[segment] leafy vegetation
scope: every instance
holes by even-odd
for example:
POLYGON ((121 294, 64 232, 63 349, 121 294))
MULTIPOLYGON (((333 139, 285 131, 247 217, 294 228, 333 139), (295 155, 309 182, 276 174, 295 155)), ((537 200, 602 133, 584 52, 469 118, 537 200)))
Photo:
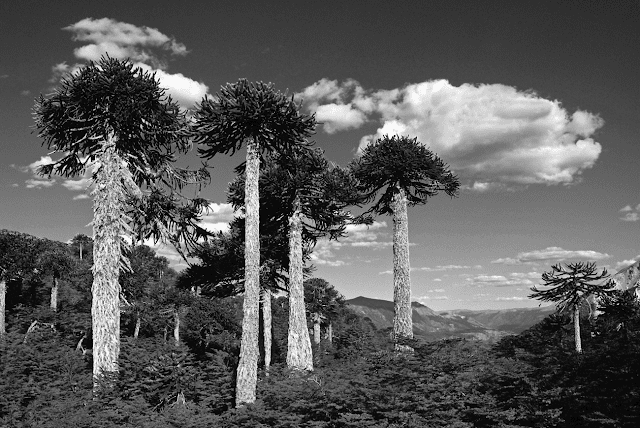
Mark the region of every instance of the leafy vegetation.
POLYGON ((75 247, 3 230, 1 236, 12 236, 16 244, 3 253, 4 260, 29 243, 35 250, 33 262, 51 253, 51 246, 67 250, 73 264, 67 275, 59 277, 60 297, 57 312, 50 307, 50 283, 34 276, 8 281, 7 330, 2 346, 2 363, 0 378, 0 426, 15 427, 91 426, 148 427, 401 427, 632 427, 640 423, 640 394, 636 386, 640 380, 640 305, 631 292, 614 292, 601 301, 601 315, 582 328, 583 354, 574 353, 573 321, 567 313, 555 314, 519 335, 509 336, 492 346, 484 342, 454 339, 425 342, 413 339, 402 344, 414 348, 414 353, 397 353, 387 333, 381 331, 340 303, 341 297, 330 284, 319 278, 306 281, 310 328, 315 311, 323 311, 333 325, 333 342, 325 334, 314 348, 314 372, 290 370, 286 367, 288 299, 280 295, 273 300, 273 363, 268 375, 259 370, 256 402, 235 409, 235 372, 240 354, 242 300, 236 297, 198 297, 187 291, 176 297, 177 275, 147 247, 137 247, 131 256, 132 267, 141 273, 123 278, 123 290, 143 290, 127 294, 131 306, 140 299, 146 302, 144 321, 136 338, 133 333, 133 312, 122 311, 120 370, 113 389, 97 398, 93 396, 90 292, 91 277, 86 275, 86 260, 80 260, 75 247), (174 326, 173 309, 178 301, 181 307, 180 340, 176 345, 170 332, 174 326))

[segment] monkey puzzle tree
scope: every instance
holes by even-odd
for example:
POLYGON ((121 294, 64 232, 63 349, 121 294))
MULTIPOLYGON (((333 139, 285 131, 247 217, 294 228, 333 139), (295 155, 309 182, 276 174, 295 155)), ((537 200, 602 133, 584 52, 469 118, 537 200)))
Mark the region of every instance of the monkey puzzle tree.
POLYGON ((74 255, 77 254, 79 259, 82 260, 87 256, 91 257, 93 245, 93 240, 89 237, 83 234, 76 234, 72 239, 69 245, 74 255))
MULTIPOLYGON (((368 216, 355 218, 345 209, 350 205, 356 205, 361 202, 355 179, 348 170, 329 164, 320 149, 294 151, 286 155, 273 154, 267 158, 267 166, 262 170, 259 182, 262 190, 260 198, 261 214, 265 216, 285 234, 289 236, 289 323, 287 365, 292 368, 307 370, 313 370, 313 358, 310 339, 307 327, 303 283, 304 253, 310 253, 318 238, 325 236, 337 238, 343 235, 347 222, 369 222, 368 216)), ((239 176, 237 180, 230 184, 229 201, 236 207, 241 206, 243 199, 243 177, 239 176)))
POLYGON ((595 262, 578 262, 565 264, 564 268, 561 264, 553 265, 551 271, 542 273, 543 286, 551 288, 545 289, 539 289, 535 286, 530 289, 534 292, 528 296, 542 301, 557 302, 557 312, 572 311, 574 326, 575 348, 577 354, 582 353, 582 348, 580 330, 580 306, 589 296, 595 296, 596 300, 601 297, 613 295, 614 283, 605 269, 598 275, 595 262))
POLYGON ((50 275, 52 283, 50 298, 50 309, 57 312, 58 302, 59 281, 62 276, 66 275, 72 270, 75 260, 71 255, 66 246, 54 245, 39 255, 36 264, 41 274, 50 275))
POLYGON ((272 151, 284 154, 289 153, 294 147, 306 144, 306 140, 315 130, 315 117, 301 114, 293 98, 274 89, 273 85, 241 79, 237 83, 224 85, 214 99, 204 98, 194 115, 193 133, 196 142, 207 146, 199 151, 202 157, 209 159, 220 153, 234 153, 246 145, 246 162, 238 167, 238 173, 246 170, 245 207, 246 234, 245 239, 245 295, 243 307, 243 322, 240 359, 237 371, 236 406, 254 402, 257 381, 258 343, 258 320, 260 260, 259 235, 259 197, 258 182, 261 152, 272 151))
MULTIPOLYGON (((362 152, 360 157, 351 162, 351 167, 368 201, 374 201, 381 192, 380 197, 368 211, 377 214, 392 214, 394 223, 393 242, 394 308, 394 319, 393 334, 395 340, 413 337, 412 324, 411 293, 408 230, 407 207, 426 203, 428 199, 442 191, 452 197, 457 196, 460 184, 457 178, 442 160, 414 138, 403 136, 385 136, 368 145, 362 152)), ((407 349, 398 346, 397 349, 407 349)))
POLYGON ((339 309, 345 306, 345 299, 333 286, 325 280, 320 278, 311 278, 304 282, 304 296, 307 311, 311 314, 314 330, 314 342, 316 345, 320 343, 320 330, 321 324, 324 320, 328 328, 328 338, 331 343, 332 339, 332 321, 337 315, 339 309))
POLYGON ((6 333, 5 317, 7 285, 10 281, 15 280, 27 279, 33 275, 35 268, 34 260, 35 260, 39 251, 41 244, 40 240, 33 236, 2 229, 0 232, 0 339, 1 341, 6 333))
POLYGON ((98 377, 118 372, 118 357, 120 348, 119 277, 120 268, 128 266, 122 250, 126 245, 121 236, 131 231, 130 218, 125 213, 132 205, 157 207, 150 198, 168 188, 172 195, 162 199, 164 210, 153 211, 161 218, 153 218, 153 228, 147 226, 142 232, 147 236, 166 226, 169 230, 182 229, 195 218, 175 216, 171 213, 180 212, 173 198, 173 190, 194 181, 195 177, 206 178, 206 169, 195 174, 172 167, 178 152, 186 153, 192 146, 185 132, 186 118, 180 107, 167 96, 154 75, 133 66, 130 62, 104 57, 98 63, 91 62, 78 71, 64 78, 54 93, 46 97, 41 95, 36 101, 34 112, 37 131, 47 149, 63 155, 59 160, 41 167, 40 173, 44 175, 58 174, 67 177, 77 176, 93 168, 93 228, 94 254, 92 297, 93 363, 94 389, 98 389, 98 377))

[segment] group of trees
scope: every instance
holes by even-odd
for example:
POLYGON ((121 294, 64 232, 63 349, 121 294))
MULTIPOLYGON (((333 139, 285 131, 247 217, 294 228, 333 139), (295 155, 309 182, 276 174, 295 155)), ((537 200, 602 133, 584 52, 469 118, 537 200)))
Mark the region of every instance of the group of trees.
POLYGON ((307 328, 313 332, 313 372, 290 369, 287 365, 289 298, 285 295, 272 297, 273 345, 269 355, 273 358, 267 375, 267 342, 258 350, 264 369, 257 385, 257 401, 235 409, 235 371, 240 357, 243 302, 238 296, 215 297, 216 289, 203 287, 200 297, 148 247, 136 245, 129 257, 133 272, 121 275, 122 305, 120 372, 114 387, 95 395, 92 384, 90 263, 80 258, 76 247, 3 230, 0 242, 15 242, 3 253, 5 259, 18 260, 26 247, 35 249, 23 260, 22 269, 7 282, 7 331, 0 346, 0 426, 15 427, 89 426, 104 427, 287 427, 298 426, 338 427, 533 427, 636 427, 640 421, 640 398, 637 387, 640 376, 640 305, 632 293, 612 292, 601 299, 600 314, 596 319, 581 309, 583 353, 575 353, 574 311, 561 311, 519 335, 506 337, 495 344, 451 338, 427 343, 416 339, 403 342, 414 351, 398 353, 389 335, 393 328, 377 331, 371 322, 353 313, 333 286, 318 277, 304 281, 307 328), (37 274, 40 257, 54 245, 70 254, 71 268, 60 275, 57 311, 49 307, 53 275, 37 274))
MULTIPOLYGON (((70 177, 93 170, 93 239, 77 236, 69 246, 40 249, 38 240, 18 239, 4 232, 0 241, 0 307, 4 305, 7 281, 31 281, 38 276, 50 278, 49 310, 58 312, 59 281, 65 272, 75 272, 77 283, 84 282, 74 266, 91 266, 91 329, 86 328, 76 347, 83 350, 90 345, 86 330, 91 330, 92 394, 106 398, 124 377, 141 375, 130 365, 120 377, 121 318, 131 327, 133 341, 139 339, 145 326, 157 325, 146 335, 154 339, 160 332, 166 344, 170 325, 178 349, 186 323, 189 350, 161 351, 158 359, 171 362, 170 375, 180 386, 170 400, 184 404, 186 391, 198 389, 199 364, 223 359, 222 378, 235 378, 235 407, 255 403, 260 356, 268 372, 274 353, 302 379, 317 379, 309 373, 321 362, 321 326, 334 357, 346 361, 353 355, 378 355, 364 343, 376 335, 368 324, 344 309, 344 299, 324 279, 304 279, 313 269, 307 263, 318 238, 341 239, 348 224, 370 224, 373 215, 391 214, 393 218, 394 325, 391 358, 424 360, 425 347, 413 341, 407 207, 425 203, 440 192, 455 197, 461 184, 445 163, 415 138, 388 135, 371 143, 346 167, 330 164, 309 139, 315 131, 315 116, 302 114, 294 98, 278 91, 270 84, 243 80, 223 86, 213 98, 204 98, 192 113, 183 110, 165 94, 154 75, 133 67, 132 63, 106 57, 63 79, 55 94, 37 99, 35 108, 36 126, 48 149, 63 156, 39 172, 70 177), (206 161, 222 153, 232 154, 245 148, 247 157, 236 169, 237 177, 228 187, 228 200, 241 215, 232 222, 228 233, 211 234, 197 224, 209 202, 202 198, 186 198, 182 193, 187 186, 201 187, 209 181, 206 161), (165 259, 157 258, 148 247, 131 245, 123 236, 130 236, 133 243, 163 239, 200 261, 176 279, 165 259), (196 144, 204 165, 197 171, 176 168, 177 155, 187 153, 196 144), (241 317, 235 309, 237 294, 243 294, 241 317), (201 353, 199 362, 190 362, 191 352, 201 353), (357 216, 348 211, 352 206, 362 212, 357 216), (341 333, 333 341, 336 322, 341 333), (213 315, 202 302, 220 312, 213 315), (288 351, 274 351, 272 344, 288 351)), ((534 289, 531 297, 558 302, 573 313, 575 350, 581 355, 580 303, 590 296, 598 296, 610 309, 604 310, 609 319, 633 306, 616 297, 606 271, 597 275, 594 263, 557 266, 543 276, 546 289, 534 289)), ((149 403, 169 403, 144 389, 130 394, 142 394, 149 403)), ((1 309, 0 336, 5 336, 4 306, 1 309)), ((134 346, 125 357, 126 364, 133 364, 134 346)), ((396 415, 394 425, 411 420, 396 415)), ((196 403, 204 400, 199 393, 192 393, 196 403)), ((37 321, 31 320, 24 342, 37 321)), ((219 395, 228 397, 226 386, 219 395)))
POLYGON ((326 162, 320 150, 313 150, 309 139, 315 131, 315 116, 303 114, 293 98, 274 89, 273 85, 243 80, 223 86, 213 98, 205 97, 189 117, 162 89, 154 75, 135 67, 129 62, 105 57, 64 78, 52 96, 40 96, 35 105, 36 127, 47 148, 63 157, 40 168, 41 174, 72 177, 93 169, 93 262, 92 311, 94 389, 98 392, 101 376, 118 373, 120 306, 120 273, 131 269, 127 254, 131 250, 122 236, 129 235, 136 242, 151 238, 167 240, 195 255, 204 254, 200 242, 211 235, 197 224, 208 202, 201 198, 186 198, 180 194, 185 186, 203 186, 209 179, 206 163, 196 172, 175 167, 178 154, 185 153, 196 143, 201 157, 205 161, 221 153, 234 153, 246 147, 246 160, 235 169, 239 177, 229 190, 229 200, 244 213, 240 227, 245 236, 218 237, 204 247, 218 252, 225 240, 243 239, 244 265, 239 274, 227 271, 228 278, 217 283, 217 276, 203 283, 215 287, 240 283, 244 295, 241 351, 237 374, 236 405, 255 402, 257 373, 261 271, 268 284, 262 289, 265 297, 279 284, 288 292, 290 313, 288 362, 292 368, 313 369, 310 340, 306 325, 302 282, 305 262, 318 237, 340 238, 347 223, 370 223, 372 213, 394 215, 394 298, 396 305, 394 338, 412 338, 407 220, 407 205, 422 204, 441 191, 455 197, 460 184, 442 160, 414 139, 392 135, 373 142, 346 169, 326 162), (288 257, 278 254, 265 259, 261 254, 261 234, 289 237, 275 252, 287 249, 288 257), (374 205, 359 216, 353 216, 346 208, 376 201, 374 205))

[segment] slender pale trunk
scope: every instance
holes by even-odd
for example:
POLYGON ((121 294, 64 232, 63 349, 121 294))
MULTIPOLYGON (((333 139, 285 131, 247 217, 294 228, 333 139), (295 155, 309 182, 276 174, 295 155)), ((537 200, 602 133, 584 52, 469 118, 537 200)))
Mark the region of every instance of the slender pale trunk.
POLYGON ((174 333, 174 338, 175 346, 178 347, 180 343, 180 318, 178 309, 174 309, 174 330, 173 335, 174 333))
POLYGON ((315 313, 313 317, 314 325, 313 323, 314 339, 314 343, 315 345, 319 345, 321 340, 321 328, 320 321, 321 321, 320 314, 316 313, 315 313))
POLYGON ((262 299, 263 329, 264 351, 264 363, 265 371, 268 371, 270 367, 272 350, 272 319, 271 296, 271 291, 268 289, 262 289, 262 299))
POLYGON ((307 324, 304 299, 302 253, 302 224, 299 199, 295 198, 293 213, 289 219, 289 319, 287 365, 290 368, 305 370, 313 370, 313 358, 310 339, 307 324))
MULTIPOLYGON (((393 334, 396 341, 401 338, 413 338, 412 323, 411 292, 410 271, 408 229, 407 202, 405 191, 401 188, 397 188, 393 196, 391 206, 393 214, 394 229, 393 240, 393 260, 394 282, 394 311, 393 334)), ((397 350, 410 351, 411 347, 395 345, 397 350)))
POLYGON ((260 163, 258 141, 250 139, 247 144, 245 192, 245 288, 243 307, 242 336, 241 341, 240 358, 237 370, 236 401, 236 407, 255 402, 256 398, 257 374, 257 367, 259 356, 258 339, 259 322, 260 262, 259 222, 259 189, 258 184, 260 163))
POLYGON ((93 364, 94 393, 99 389, 98 378, 102 375, 114 374, 118 372, 118 360, 120 348, 120 320, 119 297, 120 293, 119 276, 121 253, 121 236, 123 232, 121 222, 124 205, 122 184, 122 162, 115 150, 116 139, 111 133, 103 147, 104 152, 100 159, 101 167, 97 175, 94 192, 94 210, 93 225, 94 253, 92 297, 93 364))
POLYGON ((81 241, 79 244, 79 257, 81 261, 83 258, 83 246, 81 241))
POLYGON ((140 336, 139 335, 141 324, 141 318, 139 313, 137 314, 136 315, 136 322, 134 330, 134 339, 136 339, 140 336))
POLYGON ((332 343, 333 335, 332 323, 333 322, 329 321, 327 333, 327 338, 329 343, 332 343))
POLYGON ((6 305, 6 282, 4 279, 0 279, 0 337, 3 337, 6 333, 5 315, 6 305))
POLYGON ((50 307, 55 313, 57 310, 57 300, 59 287, 59 283, 58 279, 54 274, 53 279, 50 300, 50 307))
POLYGON ((575 304, 573 309, 574 309, 573 313, 574 321, 574 328, 575 346, 576 352, 581 355, 582 349, 580 329, 580 310, 579 305, 575 304))

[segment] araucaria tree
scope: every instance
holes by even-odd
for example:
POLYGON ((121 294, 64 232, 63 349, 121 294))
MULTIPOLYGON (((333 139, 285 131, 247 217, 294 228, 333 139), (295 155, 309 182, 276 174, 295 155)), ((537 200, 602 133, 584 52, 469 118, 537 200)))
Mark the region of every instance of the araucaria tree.
MULTIPOLYGON (((460 184, 457 178, 444 162, 416 139, 403 136, 385 136, 368 145, 362 152, 360 157, 352 162, 351 167, 360 184, 363 193, 369 201, 373 201, 381 194, 369 211, 378 214, 392 214, 394 223, 393 240, 394 312, 393 334, 395 340, 413 337, 412 324, 411 294, 407 207, 426 203, 428 199, 442 191, 452 197, 457 196, 460 184)), ((409 349, 396 345, 400 351, 409 349)))
MULTIPOLYGON (((38 133, 49 150, 62 155, 59 160, 41 167, 40 173, 44 175, 58 174, 67 177, 77 176, 93 169, 93 261, 92 312, 94 389, 98 389, 100 376, 111 376, 117 372, 120 346, 119 273, 122 266, 127 267, 127 259, 122 255, 126 243, 121 237, 131 231, 130 218, 124 213, 133 206, 145 206, 149 195, 157 196, 161 189, 173 190, 193 181, 194 175, 171 167, 178 152, 187 152, 191 146, 185 131, 186 119, 178 105, 167 96, 154 75, 133 66, 130 62, 104 57, 97 63, 91 62, 76 72, 64 78, 53 94, 36 100, 34 115, 38 133)), ((166 216, 157 222, 172 223, 166 216)), ((169 198, 164 201, 170 205, 176 200, 169 198)))
POLYGON ((535 286, 530 289, 534 292, 529 297, 543 301, 556 302, 558 312, 571 311, 574 323, 575 349, 577 353, 582 353, 582 348, 580 330, 580 307, 590 296, 594 296, 597 302, 600 297, 612 295, 615 284, 605 269, 598 275, 595 262, 577 262, 566 264, 563 268, 562 264, 553 265, 551 270, 542 274, 543 286, 551 288, 539 289, 535 286))
POLYGON ((306 139, 315 132, 315 117, 301 114, 293 98, 274 89, 273 85, 241 79, 237 83, 224 85, 215 97, 203 99, 194 116, 193 132, 196 142, 205 146, 199 150, 202 157, 209 159, 220 153, 234 153, 246 145, 246 162, 238 167, 237 172, 246 172, 245 189, 245 288, 240 362, 237 369, 236 406, 254 402, 257 382, 257 365, 259 357, 258 342, 260 254, 259 241, 259 195, 258 184, 261 154, 267 150, 285 155, 296 148, 306 144, 306 139))
MULTIPOLYGON (((275 154, 266 158, 267 164, 261 171, 259 182, 262 191, 260 199, 261 215, 266 220, 260 224, 268 224, 276 230, 282 230, 289 238, 288 248, 289 288, 289 325, 287 347, 287 366, 298 370, 313 370, 313 355, 307 325, 304 297, 303 272, 305 260, 319 237, 339 238, 343 233, 348 222, 368 222, 369 216, 352 217, 346 209, 349 205, 358 205, 361 201, 361 196, 358 192, 356 180, 348 170, 335 165, 330 165, 320 149, 310 150, 293 151, 285 156, 275 154)), ((229 186, 229 200, 235 207, 239 207, 244 196, 241 176, 229 186)))

